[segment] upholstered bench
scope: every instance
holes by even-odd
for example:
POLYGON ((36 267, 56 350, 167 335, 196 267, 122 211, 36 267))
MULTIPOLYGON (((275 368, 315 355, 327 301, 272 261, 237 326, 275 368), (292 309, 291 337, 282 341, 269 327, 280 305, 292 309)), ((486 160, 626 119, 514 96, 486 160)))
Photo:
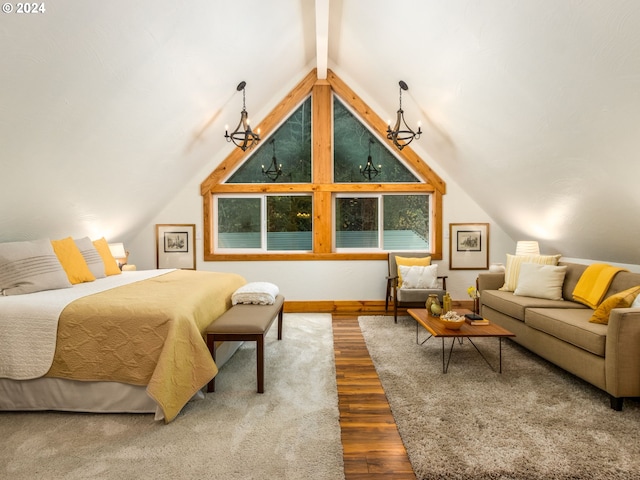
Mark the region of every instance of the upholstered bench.
MULTIPOLYGON (((276 317, 278 318, 278 340, 282 339, 283 307, 285 298, 281 295, 277 295, 273 304, 264 305, 254 304, 238 304, 234 305, 209 326, 206 331, 207 345, 215 362, 216 357, 215 350, 215 342, 222 341, 255 341, 257 345, 257 393, 264 393, 264 338, 276 317)), ((209 382, 207 392, 215 392, 215 377, 209 382)))

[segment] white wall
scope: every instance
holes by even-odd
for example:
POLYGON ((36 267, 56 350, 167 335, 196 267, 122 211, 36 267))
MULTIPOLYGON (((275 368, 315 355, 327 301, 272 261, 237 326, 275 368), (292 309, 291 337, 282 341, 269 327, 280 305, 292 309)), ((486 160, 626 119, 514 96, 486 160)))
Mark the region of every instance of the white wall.
MULTIPOLYGON (((319 300, 383 300, 385 291, 387 270, 387 261, 283 261, 203 262, 203 239, 202 198, 200 194, 200 183, 216 167, 212 166, 202 170, 201 175, 194 179, 154 218, 141 231, 137 237, 127 241, 126 246, 130 253, 129 262, 137 265, 138 269, 155 269, 155 223, 196 223, 196 237, 197 269, 203 270, 233 272, 241 274, 249 281, 267 281, 276 283, 290 301, 319 300)), ((447 286, 453 298, 459 300, 468 300, 466 289, 471 285, 475 285, 475 278, 480 271, 448 270, 449 248, 449 223, 490 223, 490 263, 496 262, 505 263, 505 254, 514 252, 516 243, 503 232, 452 179, 446 177, 443 172, 437 172, 447 184, 447 193, 444 197, 444 219, 443 260, 436 262, 440 265, 439 274, 448 275, 447 286)))

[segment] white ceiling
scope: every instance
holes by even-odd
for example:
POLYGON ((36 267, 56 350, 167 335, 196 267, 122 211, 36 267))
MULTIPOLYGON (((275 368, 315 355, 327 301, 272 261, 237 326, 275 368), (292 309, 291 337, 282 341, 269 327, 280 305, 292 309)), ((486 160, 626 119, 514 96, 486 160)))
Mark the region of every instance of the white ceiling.
POLYGON ((367 0, 247 0, 240 2, 213 0, 168 0, 108 1, 58 0, 45 3, 45 14, 0 14, 0 193, 0 241, 72 235, 132 236, 205 166, 215 167, 231 150, 222 135, 226 123, 236 122, 242 100, 235 88, 242 79, 247 82, 247 108, 254 119, 262 119, 311 68, 331 68, 382 116, 392 116, 397 108, 399 79, 409 83, 402 102, 408 119, 422 122, 424 134, 414 149, 438 171, 447 173, 514 239, 537 238, 549 250, 571 257, 600 259, 633 264, 640 264, 640 192, 636 187, 640 173, 640 1, 603 0, 367 0))

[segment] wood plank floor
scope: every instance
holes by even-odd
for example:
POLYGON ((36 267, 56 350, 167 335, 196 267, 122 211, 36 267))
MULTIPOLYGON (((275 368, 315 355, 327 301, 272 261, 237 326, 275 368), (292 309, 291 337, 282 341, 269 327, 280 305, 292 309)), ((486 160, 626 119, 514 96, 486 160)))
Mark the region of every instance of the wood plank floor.
POLYGON ((399 434, 386 397, 365 344, 356 316, 343 316, 333 315, 334 346, 338 395, 339 400, 340 420, 346 480, 406 479, 416 480, 399 434))

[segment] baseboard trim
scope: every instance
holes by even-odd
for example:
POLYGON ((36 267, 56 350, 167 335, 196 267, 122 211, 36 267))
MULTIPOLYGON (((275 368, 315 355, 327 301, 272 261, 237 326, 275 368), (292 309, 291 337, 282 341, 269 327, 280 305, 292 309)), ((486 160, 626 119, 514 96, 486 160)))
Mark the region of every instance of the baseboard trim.
MULTIPOLYGON (((329 300, 325 301, 285 301, 284 308, 284 313, 328 313, 342 315, 370 314, 383 315, 393 315, 393 304, 389 304, 389 308, 385 314, 385 302, 373 300, 367 301, 360 301, 356 300, 350 301, 334 301, 329 300)), ((462 308, 473 309, 473 301, 453 301, 453 308, 462 308)), ((406 314, 406 309, 398 309, 399 313, 406 314)))

